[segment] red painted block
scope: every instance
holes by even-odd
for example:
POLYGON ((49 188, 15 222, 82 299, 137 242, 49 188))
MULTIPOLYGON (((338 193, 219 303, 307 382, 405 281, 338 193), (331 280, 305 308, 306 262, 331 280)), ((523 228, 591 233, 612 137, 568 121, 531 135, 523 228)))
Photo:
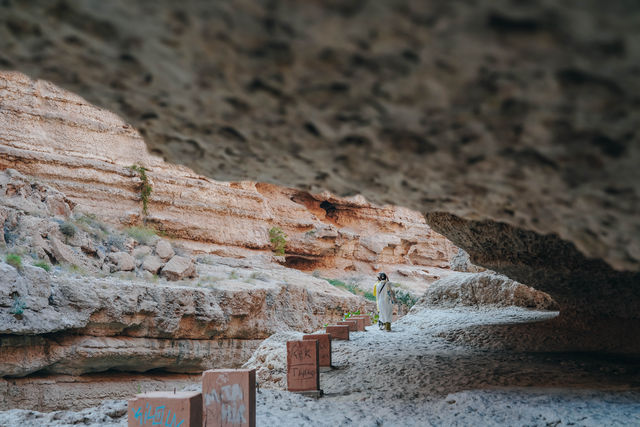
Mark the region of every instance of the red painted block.
POLYGON ((289 391, 316 391, 320 390, 319 375, 319 361, 318 340, 302 340, 300 341, 287 341, 287 383, 289 391))
POLYGON ((345 325, 349 326, 349 330, 350 332, 354 332, 358 331, 358 327, 357 322, 356 320, 343 320, 345 321, 341 321, 337 322, 337 325, 345 325))
POLYGON ((352 317, 348 319, 351 320, 355 320, 357 323, 357 330, 360 331, 366 331, 365 326, 365 319, 360 317, 352 317))
POLYGON ((318 340, 319 356, 319 366, 324 367, 331 367, 331 338, 330 334, 313 334, 311 335, 304 335, 302 340, 318 340))
POLYGON ((371 316, 367 315, 359 315, 351 317, 354 318, 360 318, 364 319, 365 326, 370 326, 372 323, 371 316))
POLYGON ((150 392, 136 395, 136 397, 128 401, 128 427, 135 427, 150 426, 158 425, 170 427, 202 427, 202 394, 199 392, 150 392))
POLYGON ((256 427, 256 369, 216 369, 203 372, 202 384, 203 406, 203 427, 233 426, 256 427))
POLYGON ((331 340, 349 340, 349 325, 331 325, 326 327, 326 333, 331 335, 331 340))

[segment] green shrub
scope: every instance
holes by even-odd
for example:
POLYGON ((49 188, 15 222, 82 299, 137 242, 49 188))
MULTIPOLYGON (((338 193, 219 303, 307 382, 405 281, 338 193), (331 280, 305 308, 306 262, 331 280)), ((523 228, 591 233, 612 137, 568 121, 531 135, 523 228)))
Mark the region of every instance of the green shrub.
POLYGON ((286 240, 287 236, 279 227, 272 227, 269 231, 269 238, 272 245, 272 248, 275 254, 281 256, 285 255, 286 244, 286 240))
POLYGON ((147 169, 141 166, 133 164, 135 165, 130 166, 129 169, 138 174, 141 181, 139 188, 140 194, 140 198, 143 204, 143 214, 146 216, 148 213, 148 207, 149 197, 152 192, 152 187, 148 181, 148 178, 146 174, 147 169))
POLYGON ((77 229, 75 225, 70 222, 66 221, 60 224, 59 225, 59 229, 62 234, 68 239, 74 237, 77 231, 77 229))
POLYGON ((13 297, 14 301, 11 309, 9 313, 17 316, 21 316, 24 312, 25 307, 26 309, 26 303, 18 296, 14 294, 13 297))
POLYGON ((337 279, 324 279, 334 286, 344 289, 353 294, 362 296, 368 300, 372 301, 376 301, 376 297, 370 292, 364 291, 355 285, 350 283, 348 284, 344 282, 337 279))
POLYGON ((33 264, 33 266, 42 268, 43 269, 48 272, 51 270, 51 265, 47 262, 43 260, 42 260, 33 264))
POLYGON ((151 227, 141 227, 135 226, 133 227, 128 227, 125 231, 129 236, 138 242, 142 244, 146 245, 152 242, 153 238, 158 235, 157 231, 151 227))
POLYGON ((409 310, 417 302, 417 298, 412 295, 407 291, 403 289, 396 289, 395 292, 396 299, 399 303, 405 305, 409 310))
POLYGON ((6 255, 5 260, 7 263, 11 265, 17 269, 21 269, 22 267, 22 260, 20 255, 14 253, 10 253, 6 255))
POLYGON ((110 228, 106 224, 101 221, 97 219, 96 215, 92 214, 83 214, 75 219, 75 222, 78 227, 95 238, 101 240, 105 240, 111 232, 110 228))

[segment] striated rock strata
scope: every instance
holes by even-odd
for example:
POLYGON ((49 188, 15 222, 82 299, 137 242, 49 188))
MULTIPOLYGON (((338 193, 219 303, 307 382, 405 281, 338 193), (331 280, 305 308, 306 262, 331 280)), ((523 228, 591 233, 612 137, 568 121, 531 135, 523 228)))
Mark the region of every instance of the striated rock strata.
POLYGON ((158 157, 147 153, 145 142, 135 130, 113 114, 92 106, 79 97, 46 82, 32 80, 18 73, 1 72, 0 80, 0 168, 13 168, 52 186, 65 194, 73 211, 94 214, 106 221, 123 226, 141 223, 143 218, 147 224, 161 230, 188 249, 227 256, 245 256, 257 253, 270 253, 269 228, 279 226, 287 236, 285 265, 307 271, 318 270, 338 274, 357 272, 369 274, 377 269, 410 271, 404 275, 422 281, 434 270, 447 269, 455 248, 447 239, 431 230, 421 214, 400 207, 371 205, 361 197, 339 198, 327 193, 315 194, 268 184, 249 182, 225 183, 212 181, 185 168, 168 164, 158 157), (152 190, 148 203, 148 215, 143 215, 140 194, 141 179, 138 172, 131 169, 132 164, 144 167, 152 190))

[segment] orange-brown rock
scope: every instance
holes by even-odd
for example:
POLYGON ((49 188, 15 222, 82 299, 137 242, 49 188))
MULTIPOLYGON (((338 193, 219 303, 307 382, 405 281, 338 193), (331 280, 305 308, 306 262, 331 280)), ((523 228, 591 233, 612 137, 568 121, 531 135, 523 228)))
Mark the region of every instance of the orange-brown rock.
MULTIPOLYGON (((271 252, 268 230, 277 225, 287 236, 285 265, 304 270, 324 270, 336 273, 361 272, 368 274, 375 268, 396 271, 405 267, 430 267, 447 268, 456 249, 447 239, 431 230, 421 214, 404 208, 373 205, 361 197, 339 198, 327 193, 315 194, 268 184, 249 182, 223 183, 200 176, 186 168, 165 163, 161 158, 147 153, 145 142, 135 130, 114 114, 92 106, 81 98, 44 81, 34 81, 17 72, 0 72, 0 94, 2 101, 0 112, 0 168, 12 168, 46 182, 65 194, 78 211, 96 214, 106 221, 124 226, 141 223, 143 219, 190 249, 227 256, 240 256, 257 252, 271 252), (148 206, 148 216, 144 218, 140 196, 141 181, 138 172, 131 169, 132 164, 144 167, 152 188, 148 206)), ((428 270, 418 279, 430 281, 428 270)), ((409 276, 417 274, 410 268, 409 276)))

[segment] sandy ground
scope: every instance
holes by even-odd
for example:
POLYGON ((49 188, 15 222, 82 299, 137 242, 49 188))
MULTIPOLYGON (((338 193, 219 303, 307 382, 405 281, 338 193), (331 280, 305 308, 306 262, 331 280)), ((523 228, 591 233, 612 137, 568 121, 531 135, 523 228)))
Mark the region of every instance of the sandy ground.
MULTIPOLYGON (((640 364, 635 360, 621 359, 590 354, 536 353, 493 351, 453 343, 438 336, 449 330, 480 325, 526 322, 543 320, 554 314, 512 307, 508 308, 486 308, 422 309, 414 311, 393 325, 394 331, 388 334, 371 325, 366 332, 352 334, 351 342, 334 342, 333 354, 335 370, 321 374, 321 385, 326 397, 315 400, 277 389, 278 382, 264 383, 257 397, 257 420, 259 425, 270 426, 300 425, 335 426, 489 425, 566 426, 640 425, 640 364)), ((99 407, 77 412, 62 411, 50 413, 16 410, 0 412, 0 426, 126 425, 126 402, 110 401, 99 407)), ((258 351, 269 352, 269 363, 276 374, 284 368, 283 351, 278 350, 291 333, 273 335, 258 351)), ((259 356, 252 363, 259 363, 259 356)))

